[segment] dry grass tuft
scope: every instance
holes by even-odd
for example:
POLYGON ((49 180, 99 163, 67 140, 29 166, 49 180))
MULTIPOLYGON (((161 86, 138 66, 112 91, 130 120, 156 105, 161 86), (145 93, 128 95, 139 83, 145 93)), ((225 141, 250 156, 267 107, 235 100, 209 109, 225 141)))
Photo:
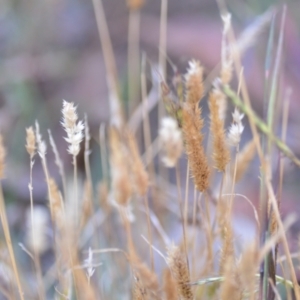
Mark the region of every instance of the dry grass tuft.
MULTIPOLYGON (((99 138, 90 133, 87 116, 84 123, 79 120, 75 104, 63 101, 61 124, 66 132, 64 147, 72 155, 73 171, 71 181, 64 170, 64 163, 49 130, 49 138, 62 184, 62 194, 52 174, 53 169, 47 167, 47 146, 42 137, 38 123, 26 129, 26 149, 30 157, 30 180, 28 185, 30 202, 24 233, 25 246, 21 244, 22 254, 30 257, 33 268, 13 249, 21 233, 12 234, 6 214, 4 194, 0 183, 0 213, 1 229, 4 236, 5 258, 1 254, 3 246, 0 241, 0 257, 4 259, 0 264, 0 294, 9 299, 54 299, 116 299, 131 298, 137 300, 251 299, 272 300, 277 292, 276 280, 292 288, 296 299, 300 300, 299 288, 294 263, 288 245, 286 233, 290 220, 283 224, 280 214, 280 201, 283 196, 283 162, 280 155, 278 176, 273 176, 272 147, 273 141, 283 153, 294 161, 299 162, 286 144, 275 136, 271 127, 258 117, 251 107, 239 63, 238 47, 232 32, 230 14, 223 14, 224 29, 222 37, 221 72, 208 96, 210 115, 210 131, 213 138, 208 140, 213 160, 208 160, 203 146, 205 125, 200 102, 204 95, 203 68, 199 61, 191 60, 185 76, 168 60, 175 74, 170 88, 162 79, 160 88, 157 73, 166 79, 166 32, 167 0, 162 0, 159 67, 152 67, 152 87, 148 94, 146 75, 148 60, 143 56, 143 65, 139 67, 139 38, 140 10, 145 0, 126 0, 129 9, 128 86, 130 103, 124 101, 129 110, 139 104, 134 124, 136 136, 127 128, 120 99, 121 92, 101 0, 93 0, 104 53, 110 106, 110 116, 107 141, 105 125, 101 124, 99 138), (252 206, 257 227, 257 235, 242 252, 236 244, 234 212, 235 185, 245 174, 255 153, 258 149, 261 166, 261 219, 247 196, 240 195, 252 206), (40 158, 48 193, 47 205, 34 206, 33 193, 36 183, 33 176, 34 156, 37 152, 40 158), (283 271, 292 281, 276 276, 277 249, 281 241, 288 267, 283 271), (251 141, 240 151, 243 113, 247 115, 255 141, 251 141), (161 126, 157 136, 153 135, 149 114, 161 96, 158 113, 161 126), (224 125, 227 109, 227 98, 236 107, 226 141, 224 125), (233 59, 241 78, 237 94, 230 87, 233 59), (270 142, 268 151, 263 151, 257 131, 258 127, 270 142), (100 145, 100 161, 91 156, 95 139, 100 145), (235 165, 228 168, 230 158, 229 145, 235 147, 235 165), (278 197, 274 192, 272 178, 278 178, 278 197), (224 173, 212 180, 213 167, 224 173), (146 153, 140 153, 138 145, 144 139, 146 153), (162 256, 167 267, 163 274, 156 271, 165 269, 165 264, 159 265, 162 256), (94 182, 92 176, 96 171, 101 182, 94 182), (188 160, 180 159, 184 146, 188 160), (159 251, 168 244, 166 257, 159 251), (140 90, 142 95, 143 103, 136 103, 140 90), (174 198, 179 200, 179 212, 173 202, 174 198), (176 169, 166 170, 161 163, 176 169), (169 242, 175 237, 178 247, 169 242), (195 185, 190 187, 190 173, 195 185), (141 245, 141 235, 148 245, 141 245), (166 118, 162 104, 170 116, 166 118), (17 268, 19 260, 25 268, 17 268), (181 167, 186 162, 186 173, 181 167), (216 249, 221 241, 221 252, 216 249), (183 228, 181 237, 178 224, 183 228), (139 80, 139 68, 143 72, 139 80), (146 259, 149 245, 150 255, 146 259), (244 101, 239 98, 240 90, 244 101), (97 190, 94 198, 94 186, 97 190)), ((5 153, 2 136, 0 134, 0 179, 4 179, 4 165, 5 153)), ((272 76, 268 76, 267 88, 272 87, 272 76)), ((287 125, 287 108, 283 124, 287 125)), ((273 89, 263 95, 273 95, 273 89)), ((208 74, 206 81, 213 77, 208 74)))

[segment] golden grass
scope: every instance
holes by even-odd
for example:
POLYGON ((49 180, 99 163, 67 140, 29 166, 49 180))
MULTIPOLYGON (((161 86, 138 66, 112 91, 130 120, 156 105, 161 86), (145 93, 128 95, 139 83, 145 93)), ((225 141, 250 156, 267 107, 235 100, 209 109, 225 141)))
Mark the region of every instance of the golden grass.
MULTIPOLYGON (((160 89, 156 94, 162 98, 159 105, 158 121, 162 123, 162 127, 154 139, 149 117, 146 78, 146 58, 143 56, 140 83, 138 73, 139 59, 129 56, 129 63, 134 64, 134 71, 129 71, 131 96, 135 102, 140 90, 142 94, 142 123, 136 135, 128 129, 120 99, 118 78, 111 44, 101 1, 94 0, 94 6, 106 64, 107 80, 110 97, 110 126, 101 125, 99 133, 102 178, 99 183, 93 182, 92 174, 95 168, 90 162, 90 141, 94 139, 89 130, 87 116, 84 123, 78 119, 75 105, 66 101, 62 103, 62 125, 66 132, 66 150, 72 155, 73 169, 73 180, 69 182, 54 140, 49 131, 49 138, 62 183, 61 188, 49 172, 47 161, 47 147, 38 124, 26 129, 26 149, 30 158, 30 181, 29 185, 31 232, 32 238, 38 238, 38 228, 34 228, 33 169, 33 160, 37 151, 41 161, 48 193, 48 207, 51 218, 51 249, 54 260, 50 268, 43 264, 42 251, 33 247, 29 250, 22 244, 22 248, 34 261, 34 286, 29 288, 25 272, 14 253, 3 193, 0 184, 0 215, 5 243, 10 259, 8 266, 15 280, 10 286, 0 285, 0 291, 10 299, 47 299, 47 294, 53 299, 184 299, 188 300, 207 299, 256 299, 262 295, 266 296, 264 300, 272 298, 272 290, 277 294, 276 277, 277 242, 282 242, 288 268, 287 276, 280 281, 293 288, 296 299, 300 299, 299 286, 286 235, 286 228, 280 214, 280 204, 283 186, 283 165, 280 161, 280 179, 277 197, 272 184, 271 162, 263 151, 256 122, 251 114, 247 115, 254 138, 239 151, 243 131, 242 114, 235 110, 230 128, 225 127, 227 100, 224 91, 234 76, 232 69, 233 63, 239 77, 241 66, 239 54, 231 51, 228 45, 235 40, 228 15, 223 15, 224 26, 222 44, 220 79, 208 93, 211 138, 207 149, 212 149, 211 153, 207 153, 204 148, 206 119, 202 114, 202 104, 206 95, 204 83, 204 68, 198 60, 190 60, 186 74, 174 74, 174 84, 169 86, 166 82, 166 31, 167 1, 162 1, 159 62, 162 74, 160 89), (258 244, 263 226, 256 226, 256 238, 240 250, 236 246, 238 238, 235 233, 233 217, 235 183, 242 181, 257 150, 259 156, 265 190, 269 200, 267 219, 261 218, 257 224, 266 224, 270 239, 258 244), (79 176, 77 158, 83 148, 85 177, 79 176), (266 257, 272 257, 274 274, 258 273, 264 266, 264 271, 269 270, 262 262, 267 261, 266 257), (220 186, 210 174, 213 167, 223 173, 220 186), (176 187, 169 179, 162 163, 176 176, 176 187), (190 204, 190 186, 194 188, 193 209, 190 204), (235 158, 231 159, 229 144, 235 147, 235 158), (186 177, 182 176, 182 163, 186 164, 186 177), (153 150, 158 145, 158 161, 153 150), (145 156, 140 152, 141 144, 145 149, 145 156), (183 229, 182 236, 177 234, 181 225, 183 229), (182 205, 182 195, 185 195, 184 211, 182 205), (179 202, 180 213, 175 203, 176 198, 179 202), (181 183, 183 177, 185 184, 185 191, 181 183), (186 156, 182 155, 182 148, 185 149, 186 156), (163 104, 171 117, 167 116, 163 104), (194 185, 189 181, 192 175, 194 185), (143 133, 143 141, 138 138, 143 133), (156 139, 159 134, 160 144, 156 139), (207 159, 212 156, 212 163, 207 159)), ((127 1, 132 23, 129 34, 129 53, 139 53, 139 33, 132 25, 140 23, 138 14, 145 1, 127 1)), ((241 76, 241 94, 247 108, 252 109, 243 75, 241 76)), ((2 139, 0 135, 0 179, 4 179, 4 165, 5 153, 2 139)), ((287 120, 287 108, 285 108, 283 126, 283 142, 285 139, 287 120)))

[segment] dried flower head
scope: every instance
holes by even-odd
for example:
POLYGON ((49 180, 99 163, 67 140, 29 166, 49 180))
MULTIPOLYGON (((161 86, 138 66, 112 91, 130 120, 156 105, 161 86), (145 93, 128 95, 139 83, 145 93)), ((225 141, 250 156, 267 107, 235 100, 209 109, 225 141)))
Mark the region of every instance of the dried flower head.
POLYGON ((26 128, 26 149, 31 158, 32 157, 33 157, 35 153, 36 147, 36 140, 33 128, 31 126, 28 128, 26 128))
POLYGON ((199 61, 193 60, 189 62, 189 67, 185 76, 186 88, 186 103, 187 103, 192 106, 196 106, 203 96, 204 91, 203 82, 203 67, 201 66, 199 61))
POLYGON ((70 103, 64 100, 63 101, 63 110, 62 108, 63 119, 61 123, 65 130, 67 134, 67 138, 66 136, 65 139, 69 144, 68 151, 71 155, 76 156, 77 156, 80 150, 80 144, 83 139, 83 135, 84 125, 82 121, 77 122, 78 118, 76 110, 76 108, 72 102, 70 103))
POLYGON ((148 299, 148 296, 147 289, 146 289, 138 276, 134 276, 133 290, 132 291, 133 296, 133 300, 143 300, 148 299))
POLYGON ((241 135, 244 129, 244 127, 241 121, 243 119, 244 115, 245 114, 240 114, 240 113, 236 107, 235 110, 233 114, 232 113, 233 121, 233 122, 230 127, 228 137, 229 142, 232 146, 236 147, 239 145, 241 137, 241 135))
POLYGON ((190 277, 186 259, 185 255, 183 254, 178 246, 172 245, 168 248, 168 253, 167 262, 171 271, 172 275, 174 279, 177 290, 182 299, 187 300, 193 300, 194 298, 192 289, 190 283, 190 277))
POLYGON ((201 131, 203 126, 203 120, 201 117, 201 111, 198 107, 196 110, 197 114, 192 110, 188 107, 184 107, 183 112, 183 129, 185 144, 186 151, 188 158, 191 172, 194 179, 194 183, 197 189, 202 192, 206 190, 209 185, 210 171, 207 160, 202 143, 203 143, 203 135, 201 131))
POLYGON ((170 117, 166 117, 162 119, 161 126, 159 130, 159 138, 162 151, 163 155, 162 156, 162 160, 166 167, 174 167, 177 161, 181 155, 183 147, 182 134, 177 122, 174 118, 170 117))

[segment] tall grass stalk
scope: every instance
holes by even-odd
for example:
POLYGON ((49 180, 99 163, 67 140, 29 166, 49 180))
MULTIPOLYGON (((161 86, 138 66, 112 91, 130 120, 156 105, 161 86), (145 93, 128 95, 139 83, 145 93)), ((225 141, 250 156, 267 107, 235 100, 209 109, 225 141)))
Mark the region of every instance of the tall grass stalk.
MULTIPOLYGON (((145 149, 151 149, 151 133, 149 117, 148 112, 146 109, 148 100, 147 94, 146 77, 146 57, 144 53, 142 57, 141 80, 141 90, 143 110, 142 109, 143 121, 143 129, 144 141, 145 149)), ((153 245, 151 224, 150 221, 148 198, 144 196, 145 205, 147 217, 147 221, 149 240, 151 244, 149 247, 150 255, 151 267, 154 271, 154 259, 153 250, 151 245, 153 245)), ((155 170, 153 160, 148 157, 152 157, 152 153, 147 151, 147 161, 151 162, 149 166, 150 179, 155 182, 155 170)))
POLYGON ((24 300, 24 298, 23 287, 22 289, 20 278, 16 261, 13 249, 10 233, 9 227, 7 219, 6 212, 5 204, 3 195, 2 184, 0 184, 0 213, 1 223, 3 228, 5 239, 7 246, 14 274, 16 280, 16 284, 18 288, 19 295, 21 300, 24 300))
POLYGON ((27 134, 27 139, 26 137, 27 142, 26 147, 30 157, 30 181, 28 186, 30 197, 30 206, 31 228, 31 239, 33 251, 33 259, 36 272, 37 280, 37 287, 40 299, 45 299, 45 295, 44 286, 42 278, 42 274, 39 255, 36 248, 36 244, 34 240, 36 238, 34 224, 34 218, 33 195, 33 185, 32 172, 34 163, 35 147, 35 136, 32 127, 31 127, 27 129, 26 128, 27 134))

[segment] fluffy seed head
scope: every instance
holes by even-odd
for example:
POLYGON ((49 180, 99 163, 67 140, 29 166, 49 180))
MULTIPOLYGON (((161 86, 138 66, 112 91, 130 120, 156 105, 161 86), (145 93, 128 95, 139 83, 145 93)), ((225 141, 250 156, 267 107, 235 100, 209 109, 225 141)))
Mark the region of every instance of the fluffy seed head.
POLYGON ((228 140, 231 145, 235 147, 236 147, 239 145, 241 137, 241 135, 244 129, 244 127, 241 121, 243 119, 244 115, 245 114, 240 114, 240 113, 236 107, 235 110, 233 114, 232 113, 233 121, 233 122, 230 127, 228 136, 228 140))
POLYGON ((77 122, 78 118, 76 110, 74 103, 63 100, 63 110, 62 108, 63 119, 61 123, 65 130, 67 134, 67 138, 66 136, 65 139, 69 144, 68 151, 71 155, 76 156, 77 156, 80 150, 80 144, 83 139, 83 135, 84 125, 82 121, 77 122))
POLYGON ((146 289, 141 281, 139 277, 135 276, 134 280, 132 293, 133 295, 133 300, 144 300, 148 299, 148 294, 146 289))
MULTIPOLYGON (((197 189, 202 192, 208 188, 209 184, 210 171, 207 160, 202 143, 203 141, 203 135, 201 131, 203 125, 203 121, 200 116, 200 112, 198 115, 192 110, 187 107, 183 107, 183 129, 185 144, 186 151, 188 158, 191 172, 194 179, 194 183, 197 189)), ((198 108, 197 111, 202 112, 198 108)))
POLYGON ((182 134, 177 122, 174 118, 170 117, 166 117, 162 119, 161 126, 159 132, 159 138, 162 151, 163 155, 162 160, 166 167, 174 167, 177 161, 181 155, 183 147, 182 134))
POLYGON ((171 245, 168 249, 168 253, 167 262, 171 271, 172 275, 174 279, 177 290, 179 294, 183 300, 193 300, 194 298, 192 289, 190 284, 190 279, 189 272, 186 259, 184 254, 181 252, 180 248, 174 245, 171 245))
POLYGON ((194 106, 196 106, 203 96, 204 89, 203 86, 203 67, 201 66, 199 61, 193 60, 189 62, 189 67, 185 76, 186 88, 186 101, 189 105, 194 106))
POLYGON ((29 155, 32 157, 34 156, 36 148, 36 140, 33 128, 31 126, 28 128, 26 128, 26 149, 29 155))

